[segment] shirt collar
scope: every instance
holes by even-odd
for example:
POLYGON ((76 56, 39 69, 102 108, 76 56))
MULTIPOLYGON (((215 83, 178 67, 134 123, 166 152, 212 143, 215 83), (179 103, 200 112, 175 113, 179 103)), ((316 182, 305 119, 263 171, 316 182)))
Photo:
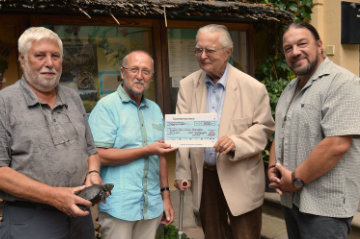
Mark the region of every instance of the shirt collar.
MULTIPOLYGON (((319 79, 323 76, 328 75, 331 73, 331 69, 330 65, 333 64, 326 56, 324 60, 321 64, 320 64, 314 73, 310 78, 303 88, 303 89, 309 87, 315 81, 319 79)), ((294 88, 296 88, 299 80, 298 77, 289 83, 289 87, 294 88)))
POLYGON ((331 72, 331 67, 328 66, 332 64, 332 63, 326 56, 324 60, 320 65, 319 65, 317 69, 311 77, 310 79, 315 80, 320 78, 325 75, 329 75, 331 72))
MULTIPOLYGON (((135 104, 136 106, 136 102, 130 98, 130 97, 124 89, 122 84, 120 84, 117 89, 118 95, 119 93, 120 98, 122 101, 122 102, 126 103, 130 102, 135 104)), ((140 107, 144 107, 144 106, 148 107, 148 103, 143 94, 140 105, 140 107)))
MULTIPOLYGON (((28 107, 35 106, 36 104, 40 104, 40 102, 38 98, 34 92, 32 90, 26 81, 25 82, 24 76, 22 76, 19 83, 22 89, 23 94, 28 107)), ((63 92, 58 85, 55 89, 56 91, 56 103, 54 107, 61 105, 65 105, 67 108, 67 103, 66 98, 63 92)))
MULTIPOLYGON (((228 76, 229 67, 229 63, 227 63, 224 73, 217 83, 215 84, 219 84, 222 85, 225 90, 226 88, 226 87, 228 76)), ((205 81, 207 86, 212 85, 214 85, 213 81, 212 81, 208 75, 206 75, 205 81)))

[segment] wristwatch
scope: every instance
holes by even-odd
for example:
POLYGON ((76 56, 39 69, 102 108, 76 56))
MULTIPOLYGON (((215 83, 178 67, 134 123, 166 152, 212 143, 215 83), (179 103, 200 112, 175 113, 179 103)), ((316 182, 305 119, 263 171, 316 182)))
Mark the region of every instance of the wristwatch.
POLYGON ((295 171, 293 171, 291 175, 292 179, 293 186, 297 189, 302 189, 304 185, 304 181, 302 179, 298 178, 295 177, 295 171))

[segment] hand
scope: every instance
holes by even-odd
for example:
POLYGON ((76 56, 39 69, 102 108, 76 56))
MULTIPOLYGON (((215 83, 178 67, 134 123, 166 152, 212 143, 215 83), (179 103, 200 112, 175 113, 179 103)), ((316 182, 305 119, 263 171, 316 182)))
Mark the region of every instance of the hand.
POLYGON ((277 168, 273 166, 267 170, 267 174, 270 184, 269 182, 269 186, 270 188, 274 188, 278 194, 282 195, 283 192, 281 191, 280 187, 279 183, 280 185, 281 176, 280 172, 277 168))
POLYGON ((89 207, 93 206, 91 202, 80 197, 76 195, 75 194, 75 193, 84 189, 85 189, 85 185, 81 186, 75 187, 55 187, 53 193, 52 198, 49 204, 53 206, 59 210, 72 217, 83 216, 89 215, 89 213, 90 212, 81 210, 77 205, 78 204, 84 205, 88 207, 89 207))
POLYGON ((95 172, 94 173, 88 174, 86 177, 85 183, 86 187, 88 187, 94 185, 103 185, 104 183, 101 178, 99 174, 100 173, 95 172))
POLYGON ((162 219, 161 220, 161 224, 168 225, 173 222, 174 218, 174 211, 170 198, 170 196, 166 197, 163 200, 164 214, 162 219))
POLYGON ((189 190, 191 187, 191 180, 188 180, 188 184, 186 188, 183 187, 182 183, 183 179, 176 179, 174 183, 174 185, 178 190, 183 191, 189 191, 189 190))
POLYGON ((163 140, 158 140, 160 141, 154 142, 146 146, 148 151, 150 155, 162 155, 176 150, 177 149, 176 147, 172 148, 170 144, 165 144, 163 140))
POLYGON ((220 155, 225 155, 231 151, 233 151, 235 149, 235 145, 232 139, 231 139, 227 136, 222 136, 215 144, 214 146, 213 146, 216 152, 220 153, 220 155))
POLYGON ((280 182, 279 183, 279 187, 283 193, 287 193, 299 191, 300 189, 295 188, 293 185, 292 180, 292 175, 291 177, 292 172, 283 166, 279 163, 276 163, 276 164, 275 168, 280 172, 281 176, 280 182))

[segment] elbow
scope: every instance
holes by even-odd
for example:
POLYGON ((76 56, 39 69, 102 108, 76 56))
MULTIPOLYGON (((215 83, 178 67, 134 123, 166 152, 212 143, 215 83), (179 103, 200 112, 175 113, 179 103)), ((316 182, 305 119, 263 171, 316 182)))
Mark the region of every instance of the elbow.
POLYGON ((342 136, 341 138, 340 136, 334 146, 336 152, 335 152, 338 156, 342 157, 347 153, 351 146, 352 140, 352 136, 342 136))

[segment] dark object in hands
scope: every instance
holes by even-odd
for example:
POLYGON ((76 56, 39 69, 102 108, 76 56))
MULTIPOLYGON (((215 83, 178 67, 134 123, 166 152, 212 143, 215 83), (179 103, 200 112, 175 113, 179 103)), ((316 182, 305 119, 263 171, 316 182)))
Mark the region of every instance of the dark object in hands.
MULTIPOLYGON (((94 205, 100 202, 101 201, 105 201, 106 195, 107 193, 111 194, 111 190, 113 189, 114 185, 112 184, 105 184, 103 185, 93 185, 89 187, 88 187, 81 191, 76 193, 75 194, 87 200, 92 202, 92 205, 94 205)), ((87 209, 87 207, 83 205, 78 205, 82 210, 87 209)))

